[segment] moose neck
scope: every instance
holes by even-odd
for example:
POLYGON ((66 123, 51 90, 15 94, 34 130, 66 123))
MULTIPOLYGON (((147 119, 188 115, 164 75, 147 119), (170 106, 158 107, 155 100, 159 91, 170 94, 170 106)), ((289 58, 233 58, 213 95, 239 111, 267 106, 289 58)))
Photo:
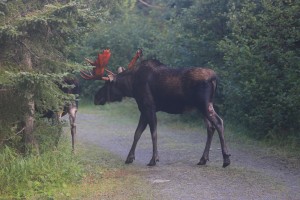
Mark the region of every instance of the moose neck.
POLYGON ((133 97, 132 85, 133 81, 133 74, 130 70, 130 72, 126 72, 118 75, 115 81, 117 88, 123 93, 124 97, 133 97))

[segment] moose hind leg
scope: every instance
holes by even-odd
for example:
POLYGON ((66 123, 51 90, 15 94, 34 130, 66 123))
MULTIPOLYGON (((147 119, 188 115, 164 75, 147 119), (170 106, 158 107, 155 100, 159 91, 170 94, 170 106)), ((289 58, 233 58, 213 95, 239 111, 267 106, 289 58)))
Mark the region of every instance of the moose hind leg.
POLYGON ((207 117, 209 120, 217 130, 217 131, 219 135, 221 146, 223 158, 223 167, 228 167, 226 166, 230 165, 230 158, 228 157, 232 156, 228 153, 228 150, 225 142, 224 135, 224 128, 223 121, 214 110, 213 105, 212 103, 209 103, 207 109, 207 117))
POLYGON ((72 149, 73 153, 75 149, 75 143, 76 129, 76 125, 75 123, 77 111, 77 107, 74 105, 70 105, 68 110, 69 118, 71 132, 72 142, 72 149))
POLYGON ((214 132, 215 132, 215 128, 214 127, 211 123, 207 118, 205 118, 205 122, 207 129, 207 139, 205 148, 202 156, 199 163, 197 164, 200 165, 205 165, 206 163, 209 159, 209 153, 212 140, 214 132))

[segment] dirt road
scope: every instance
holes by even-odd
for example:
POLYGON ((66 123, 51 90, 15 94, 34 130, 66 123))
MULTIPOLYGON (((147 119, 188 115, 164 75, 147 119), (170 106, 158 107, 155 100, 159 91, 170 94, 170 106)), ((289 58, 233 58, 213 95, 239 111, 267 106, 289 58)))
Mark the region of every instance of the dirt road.
MULTIPOLYGON (((160 161, 155 167, 146 167, 151 157, 152 147, 150 133, 148 129, 144 132, 138 144, 136 151, 136 158, 133 164, 124 166, 133 171, 140 177, 148 182, 155 193, 148 199, 176 199, 181 200, 204 199, 246 199, 273 199, 294 199, 292 200, 300 199, 300 171, 298 162, 291 163, 280 158, 274 157, 268 150, 257 147, 252 147, 242 144, 237 144, 230 140, 228 140, 231 156, 231 165, 226 168, 222 168, 222 157, 218 137, 216 133, 210 153, 210 160, 205 167, 196 165, 198 163, 204 149, 206 138, 206 134, 205 130, 194 127, 185 126, 179 122, 170 122, 163 124, 164 120, 160 120, 160 115, 158 118, 158 146, 160 161)), ((116 156, 125 161, 133 140, 133 136, 138 120, 138 116, 137 112, 126 114, 115 114, 106 110, 102 111, 100 106, 95 111, 89 112, 79 112, 77 122, 78 140, 87 144, 97 145, 111 152, 116 156)))

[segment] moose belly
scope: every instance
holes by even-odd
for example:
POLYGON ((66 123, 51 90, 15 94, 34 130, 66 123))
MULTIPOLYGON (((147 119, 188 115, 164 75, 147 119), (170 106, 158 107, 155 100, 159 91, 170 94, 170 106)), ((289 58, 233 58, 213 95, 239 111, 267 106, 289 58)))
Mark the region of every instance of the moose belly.
POLYGON ((168 98, 162 98, 164 99, 159 99, 156 103, 157 112, 158 111, 166 112, 172 114, 179 114, 190 111, 194 110, 196 108, 192 105, 191 105, 183 100, 184 99, 168 98))

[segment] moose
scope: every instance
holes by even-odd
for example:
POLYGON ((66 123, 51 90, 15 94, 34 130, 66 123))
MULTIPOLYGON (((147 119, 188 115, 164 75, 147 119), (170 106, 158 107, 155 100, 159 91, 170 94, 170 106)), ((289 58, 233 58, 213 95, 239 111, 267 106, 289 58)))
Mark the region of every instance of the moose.
MULTIPOLYGON (((47 110, 47 111, 43 113, 42 117, 50 119, 51 118, 56 121, 59 122, 61 118, 67 114, 69 115, 69 120, 71 133, 72 141, 72 150, 74 153, 75 147, 76 126, 75 121, 78 108, 78 100, 76 97, 75 101, 69 102, 64 105, 62 110, 58 112, 56 112, 52 110, 47 110)), ((77 78, 73 77, 64 77, 63 80, 63 84, 67 85, 69 87, 63 87, 62 84, 58 84, 58 87, 66 94, 80 95, 79 94, 79 82, 77 78)))
MULTIPOLYGON (((155 59, 144 60, 137 64, 134 63, 142 54, 141 50, 138 50, 130 65, 128 70, 118 69, 119 74, 108 73, 108 77, 101 74, 90 73, 90 77, 86 77, 87 72, 82 72, 82 78, 89 79, 100 78, 106 82, 104 84, 95 95, 94 100, 94 105, 103 105, 108 102, 122 101, 123 97, 129 97, 134 98, 138 106, 140 113, 139 121, 134 136, 134 140, 125 163, 127 164, 132 163, 135 158, 135 150, 141 135, 148 125, 150 129, 153 147, 153 154, 148 166, 154 166, 159 160, 157 145, 157 121, 156 112, 160 111, 172 114, 181 114, 194 108, 203 114, 207 130, 207 139, 205 149, 198 165, 205 165, 209 158, 209 152, 214 132, 217 130, 220 140, 223 158, 223 167, 230 165, 230 156, 224 138, 224 128, 223 121, 215 111, 213 105, 213 101, 217 85, 217 78, 216 74, 213 70, 206 68, 195 67, 173 68, 169 67, 155 59)), ((101 66, 91 62, 94 66, 104 68, 106 66, 101 66)))

